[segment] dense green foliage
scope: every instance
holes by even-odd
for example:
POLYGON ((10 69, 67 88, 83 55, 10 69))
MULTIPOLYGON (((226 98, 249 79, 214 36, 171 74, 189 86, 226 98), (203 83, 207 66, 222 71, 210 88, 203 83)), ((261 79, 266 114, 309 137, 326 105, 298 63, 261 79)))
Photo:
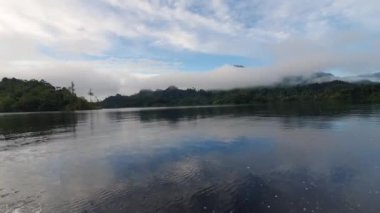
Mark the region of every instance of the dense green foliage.
MULTIPOLYGON (((101 104, 103 108, 134 107, 165 106, 217 105, 228 104, 247 104, 270 103, 305 102, 354 103, 380 103, 380 83, 350 83, 339 81, 332 81, 332 82, 308 84, 309 85, 264 87, 254 88, 236 89, 225 91, 210 91, 191 89, 182 90, 172 86, 164 90, 143 90, 136 94, 129 96, 117 95, 106 98, 101 104)), ((96 108, 96 104, 90 103, 83 98, 77 97, 74 92, 74 86, 67 88, 56 88, 50 84, 44 81, 31 80, 29 81, 4 78, 0 83, 0 112, 33 111, 83 110, 96 108)))
POLYGON ((332 81, 332 82, 308 84, 309 85, 287 86, 265 87, 255 88, 237 89, 225 91, 210 91, 190 89, 182 90, 172 86, 165 90, 159 90, 153 91, 147 90, 143 90, 136 94, 129 96, 118 95, 106 98, 102 103, 103 108, 132 107, 163 106, 207 105, 222 104, 246 104, 286 102, 327 102, 350 103, 380 103, 380 83, 350 83, 339 81, 332 81))
POLYGON ((83 98, 76 97, 75 93, 71 92, 66 88, 57 88, 42 80, 41 81, 33 80, 28 81, 15 79, 4 78, 0 83, 0 112, 30 111, 47 111, 70 110, 79 110, 90 109, 92 108, 92 104, 88 102, 83 98))

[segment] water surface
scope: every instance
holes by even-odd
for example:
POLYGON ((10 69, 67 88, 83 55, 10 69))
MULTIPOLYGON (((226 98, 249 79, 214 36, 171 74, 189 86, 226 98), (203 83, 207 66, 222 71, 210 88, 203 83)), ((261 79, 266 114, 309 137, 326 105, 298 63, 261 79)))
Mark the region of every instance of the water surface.
POLYGON ((26 113, 0 114, 0 212, 195 212, 367 212, 380 212, 380 106, 340 106, 298 105, 293 106, 260 107, 256 106, 137 109, 122 109, 67 113, 26 113))

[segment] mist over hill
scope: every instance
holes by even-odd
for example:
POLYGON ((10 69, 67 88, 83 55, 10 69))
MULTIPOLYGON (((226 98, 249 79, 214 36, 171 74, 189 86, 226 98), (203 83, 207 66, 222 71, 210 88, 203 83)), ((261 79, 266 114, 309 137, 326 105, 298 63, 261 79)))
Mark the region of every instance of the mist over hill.
POLYGON ((380 72, 376 73, 365 74, 346 76, 345 77, 337 76, 331 73, 322 72, 318 72, 310 75, 301 75, 289 76, 282 78, 282 80, 275 85, 280 86, 288 86, 303 85, 317 83, 323 83, 327 82, 336 81, 336 80, 354 83, 361 83, 380 82, 380 72))
POLYGON ((310 75, 306 76, 302 75, 294 76, 290 76, 284 77, 278 84, 277 82, 277 86, 286 86, 303 85, 315 83, 322 83, 336 80, 340 80, 339 78, 330 73, 318 72, 319 73, 314 73, 310 75))

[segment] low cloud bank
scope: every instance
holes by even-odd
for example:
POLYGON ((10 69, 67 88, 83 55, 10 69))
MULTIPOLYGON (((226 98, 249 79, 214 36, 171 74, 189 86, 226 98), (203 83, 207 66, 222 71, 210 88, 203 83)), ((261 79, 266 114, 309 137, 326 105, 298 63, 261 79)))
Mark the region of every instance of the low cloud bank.
POLYGON ((283 78, 289 76, 301 75, 306 76, 315 73, 337 68, 346 70, 346 75, 357 75, 375 72, 380 65, 378 61, 370 54, 359 56, 347 54, 334 55, 321 53, 317 55, 314 51, 313 56, 295 57, 285 61, 279 62, 267 67, 253 68, 240 68, 228 65, 206 72, 189 72, 167 69, 157 71, 151 66, 146 72, 140 71, 136 72, 136 67, 130 65, 123 62, 90 62, 86 61, 68 62, 55 61, 12 63, 3 63, 0 77, 13 77, 23 79, 43 79, 51 83, 56 86, 69 86, 71 82, 75 83, 77 93, 82 96, 86 96, 88 91, 92 89, 96 96, 101 99, 117 93, 124 94, 132 94, 142 89, 164 89, 171 85, 183 88, 212 89, 227 89, 269 85, 278 82, 283 78), (150 73, 149 69, 153 69, 150 73))

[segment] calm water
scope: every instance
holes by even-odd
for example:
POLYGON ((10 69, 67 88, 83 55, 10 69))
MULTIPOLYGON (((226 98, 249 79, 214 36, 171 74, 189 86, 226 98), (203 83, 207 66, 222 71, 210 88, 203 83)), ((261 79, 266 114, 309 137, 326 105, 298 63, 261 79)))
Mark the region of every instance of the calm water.
POLYGON ((0 212, 234 212, 317 212, 330 213, 351 212, 380 213, 380 106, 326 107, 315 106, 252 107, 216 107, 161 109, 127 109, 69 113, 0 114, 0 212))

